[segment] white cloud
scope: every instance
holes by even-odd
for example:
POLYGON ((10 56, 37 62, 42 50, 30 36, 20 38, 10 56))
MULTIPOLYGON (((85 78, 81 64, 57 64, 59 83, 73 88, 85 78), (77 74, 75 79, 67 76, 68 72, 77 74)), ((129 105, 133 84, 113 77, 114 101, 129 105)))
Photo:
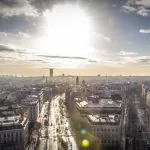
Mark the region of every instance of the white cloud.
POLYGON ((24 32, 20 32, 13 34, 15 33, 12 33, 0 32, 0 44, 3 44, 8 45, 9 42, 9 45, 15 45, 20 48, 21 47, 33 48, 32 45, 34 38, 29 34, 24 32))
POLYGON ((96 34, 97 38, 99 38, 107 42, 110 42, 112 40, 110 38, 102 34, 93 33, 96 34))
POLYGON ((124 11, 128 13, 133 12, 137 11, 135 10, 137 9, 131 6, 125 5, 124 5, 120 8, 124 11))
POLYGON ((136 1, 136 4, 139 5, 147 7, 150 7, 150 1, 148 0, 141 0, 139 1, 140 0, 136 1))
POLYGON ((136 57, 130 56, 120 56, 122 63, 127 64, 136 64, 140 65, 145 64, 149 64, 150 66, 150 56, 134 56, 136 57))
POLYGON ((148 16, 150 11, 148 9, 142 8, 138 10, 137 13, 138 14, 144 17, 148 16))
POLYGON ((150 29, 140 29, 139 32, 141 33, 146 34, 150 33, 150 29))
POLYGON ((150 1, 148 0, 139 0, 141 1, 137 0, 132 1, 134 0, 128 0, 126 4, 125 2, 125 5, 122 6, 121 9, 122 10, 128 13, 137 13, 137 14, 142 16, 145 17, 149 16, 150 14, 150 10, 149 9, 150 5, 150 1))
POLYGON ((121 56, 135 56, 139 54, 136 52, 130 52, 124 51, 120 51, 119 54, 121 56))
POLYGON ((18 32, 18 36, 22 38, 22 37, 29 38, 30 40, 31 37, 32 36, 27 33, 22 32, 18 32))
POLYGON ((16 0, 12 1, 0 1, 0 14, 4 17, 17 16, 21 15, 30 16, 38 16, 38 12, 37 12, 36 8, 35 8, 30 4, 28 0, 16 0))

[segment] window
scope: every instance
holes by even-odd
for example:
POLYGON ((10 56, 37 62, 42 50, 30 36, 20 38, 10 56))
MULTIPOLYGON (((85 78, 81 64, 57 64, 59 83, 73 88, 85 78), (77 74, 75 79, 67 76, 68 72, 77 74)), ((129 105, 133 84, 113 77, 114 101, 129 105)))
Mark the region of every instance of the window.
POLYGON ((16 132, 16 142, 18 142, 18 132, 16 132))

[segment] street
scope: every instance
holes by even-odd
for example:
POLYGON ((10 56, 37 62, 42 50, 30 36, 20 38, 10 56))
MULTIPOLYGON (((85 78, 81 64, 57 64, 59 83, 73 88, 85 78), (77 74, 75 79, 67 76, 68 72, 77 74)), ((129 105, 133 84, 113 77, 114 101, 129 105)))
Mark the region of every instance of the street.
POLYGON ((43 118, 45 114, 47 114, 49 113, 48 119, 49 121, 48 126, 45 126, 43 122, 42 120, 42 126, 40 130, 40 134, 38 150, 46 150, 44 149, 51 150, 58 150, 63 147, 61 147, 61 140, 66 141, 67 149, 70 150, 77 150, 77 146, 71 131, 70 122, 69 118, 67 118, 66 110, 65 106, 63 102, 65 97, 64 93, 63 95, 56 96, 51 100, 50 105, 49 112, 47 112, 47 107, 48 109, 49 102, 44 103, 44 104, 41 111, 41 117, 43 118))
POLYGON ((67 141, 68 149, 71 150, 77 150, 76 142, 75 141, 71 131, 69 119, 67 118, 65 105, 63 103, 65 97, 64 93, 63 95, 55 97, 55 99, 52 99, 50 107, 49 123, 48 132, 50 138, 48 140, 48 149, 51 150, 57 150, 59 148, 60 144, 60 138, 62 138, 66 140, 67 141))

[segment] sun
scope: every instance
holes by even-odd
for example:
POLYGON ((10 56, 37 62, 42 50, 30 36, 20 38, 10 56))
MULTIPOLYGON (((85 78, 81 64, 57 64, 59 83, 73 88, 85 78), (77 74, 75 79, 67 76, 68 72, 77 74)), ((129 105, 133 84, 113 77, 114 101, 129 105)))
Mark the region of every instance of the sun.
POLYGON ((75 56, 82 56, 87 57, 89 54, 90 50, 91 32, 92 32, 91 23, 90 17, 85 13, 84 9, 81 9, 78 5, 68 4, 60 4, 54 6, 51 11, 47 10, 43 13, 45 19, 44 30, 45 28, 44 35, 44 36, 41 41, 42 45, 41 45, 45 52, 56 55, 75 56))

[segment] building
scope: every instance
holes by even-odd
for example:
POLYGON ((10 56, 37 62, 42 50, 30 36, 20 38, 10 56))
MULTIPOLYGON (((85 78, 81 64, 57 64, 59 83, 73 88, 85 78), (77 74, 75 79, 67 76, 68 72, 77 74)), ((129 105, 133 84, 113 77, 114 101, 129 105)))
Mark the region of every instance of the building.
POLYGON ((76 88, 72 88, 71 90, 71 88, 67 88, 65 92, 65 103, 69 112, 72 113, 74 108, 75 103, 74 105, 75 102, 74 99, 76 97, 81 97, 82 94, 80 89, 76 88))
POLYGON ((83 87, 87 85, 86 84, 85 80, 82 80, 82 85, 83 87))
POLYGON ((94 136, 99 138, 101 142, 102 145, 109 146, 115 146, 119 147, 120 142, 121 138, 121 126, 120 115, 118 114, 95 114, 93 115, 87 115, 87 120, 89 128, 89 129, 94 136))
POLYGON ((122 101, 114 101, 111 99, 98 99, 97 101, 93 102, 94 101, 82 100, 77 100, 75 103, 76 108, 81 115, 84 116, 88 114, 94 113, 92 114, 103 113, 117 113, 115 112, 121 113, 122 109, 122 101))
POLYGON ((146 101, 147 97, 147 91, 149 91, 150 89, 150 83, 149 82, 145 82, 147 83, 142 84, 142 94, 141 94, 143 98, 145 101, 146 103, 147 99, 146 101))
POLYGON ((76 80, 76 85, 79 85, 79 77, 77 75, 76 80))
POLYGON ((150 108, 150 90, 147 90, 146 98, 146 102, 147 106, 149 106, 150 108))
POLYGON ((88 130, 93 135, 101 141, 102 148, 103 147, 111 147, 111 148, 115 147, 116 150, 119 148, 121 140, 122 128, 121 116, 123 115, 122 108, 122 101, 118 100, 114 101, 111 99, 99 99, 96 101, 91 101, 79 99, 75 101, 76 111, 76 115, 83 123, 84 121, 85 126, 88 130))
POLYGON ((39 116, 39 111, 40 113, 39 108, 40 110, 39 105, 39 99, 37 95, 29 95, 26 97, 27 98, 23 100, 22 105, 25 107, 23 108, 28 108, 29 110, 29 121, 30 123, 34 123, 37 119, 39 116))
POLYGON ((11 150, 9 149, 14 150, 24 150, 26 145, 27 145, 28 141, 28 135, 29 137, 28 130, 28 112, 27 114, 25 110, 25 112, 20 109, 22 108, 16 105, 10 105, 8 106, 4 106, 0 107, 0 149, 3 150, 11 150))
POLYGON ((44 103, 45 102, 51 100, 52 96, 52 88, 46 87, 47 88, 42 88, 39 94, 40 101, 44 103))
POLYGON ((49 69, 50 77, 53 77, 53 69, 49 69))
POLYGON ((88 99, 84 100, 79 98, 75 98, 75 106, 76 108, 74 113, 78 119, 78 120, 82 120, 82 122, 89 132, 101 141, 102 148, 103 147, 109 147, 113 148, 114 146, 115 150, 117 150, 119 147, 121 142, 122 128, 122 122, 121 120, 123 115, 122 106, 122 100, 102 99, 96 98, 89 101, 88 99))

